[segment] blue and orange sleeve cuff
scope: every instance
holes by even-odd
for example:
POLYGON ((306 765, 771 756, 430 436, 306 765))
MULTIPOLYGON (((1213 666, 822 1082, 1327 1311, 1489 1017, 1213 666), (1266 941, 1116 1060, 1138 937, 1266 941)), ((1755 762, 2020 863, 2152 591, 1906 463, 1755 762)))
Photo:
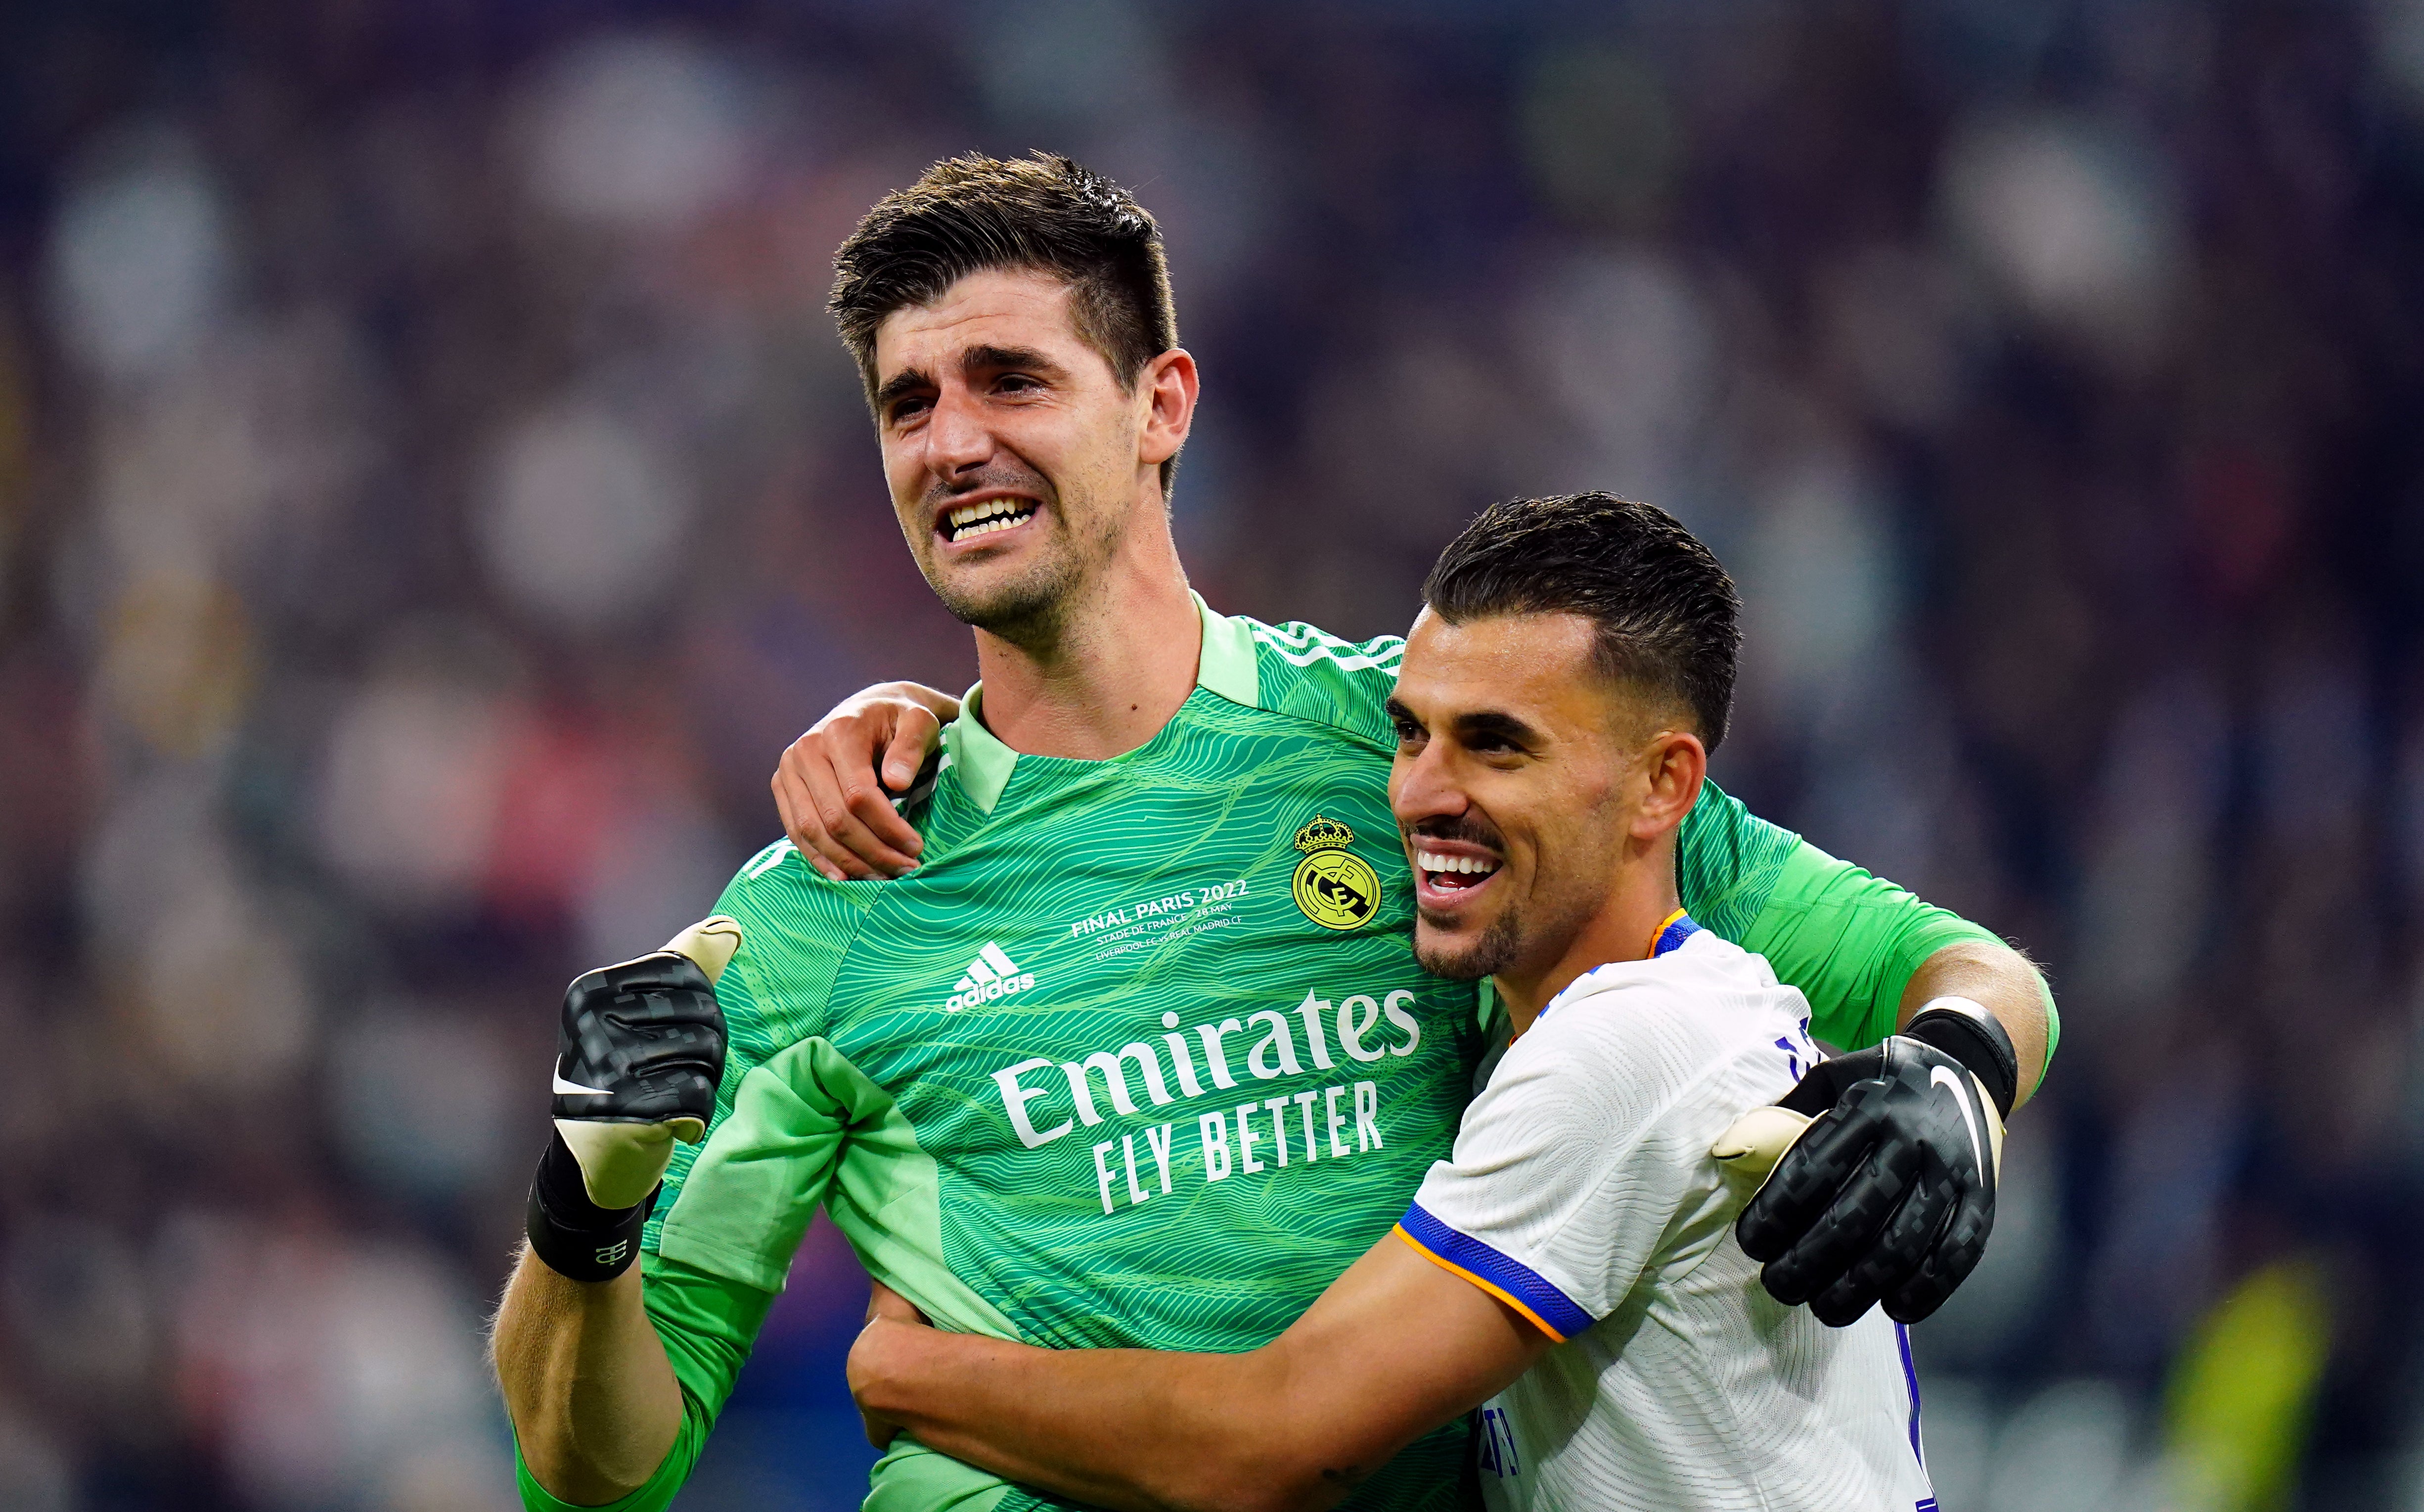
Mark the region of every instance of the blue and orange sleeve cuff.
POLYGON ((1418 1203, 1411 1204, 1393 1232, 1426 1259, 1466 1281, 1516 1310, 1555 1341, 1564 1343, 1597 1321, 1557 1287, 1523 1264, 1437 1218, 1418 1203))

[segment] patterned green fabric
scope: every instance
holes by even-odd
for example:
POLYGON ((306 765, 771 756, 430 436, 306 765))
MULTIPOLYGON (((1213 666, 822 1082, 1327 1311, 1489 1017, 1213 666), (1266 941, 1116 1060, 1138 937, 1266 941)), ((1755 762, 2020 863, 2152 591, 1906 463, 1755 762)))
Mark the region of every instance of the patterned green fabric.
MULTIPOLYGON (((1447 1154, 1486 1040, 1475 985, 1430 979, 1411 961, 1411 889, 1385 795, 1394 732, 1382 708, 1403 643, 1346 643, 1301 625, 1273 627, 1205 613, 1201 682, 1175 718, 1137 752, 1100 763, 1013 756, 982 727, 981 693, 948 733, 941 777, 912 818, 928 840, 923 865, 900 882, 828 883, 781 841, 744 866, 717 906, 742 921, 747 938, 718 986, 733 1044, 717 1114, 705 1147, 679 1149, 646 1235, 651 1315, 669 1341, 692 1410, 664 1472, 621 1506, 654 1512, 685 1477, 746 1353, 726 1322, 761 1315, 814 1212, 822 1204, 873 1273, 949 1327, 1045 1345, 1236 1351, 1267 1343, 1391 1227, 1432 1161, 1447 1154), (694 1293, 720 1285, 734 1300, 711 1305, 694 1293)), ((1704 926, 1740 941, 1762 920, 1799 843, 1710 788, 1680 845, 1682 900, 1704 926)), ((1355 1508, 1456 1506, 1466 1438, 1461 1422, 1419 1440, 1345 1505, 1355 1508)), ((982 1505, 999 1483, 906 1443, 879 1465, 869 1508, 982 1505)), ((1869 1029, 1881 975, 1826 951, 1816 963, 1841 979, 1800 981, 1818 1010, 1813 1032, 1869 1029)), ((1003 1511, 1062 1505, 1020 1488, 998 1501, 1003 1511)), ((527 1504, 557 1507, 524 1476, 527 1504)))

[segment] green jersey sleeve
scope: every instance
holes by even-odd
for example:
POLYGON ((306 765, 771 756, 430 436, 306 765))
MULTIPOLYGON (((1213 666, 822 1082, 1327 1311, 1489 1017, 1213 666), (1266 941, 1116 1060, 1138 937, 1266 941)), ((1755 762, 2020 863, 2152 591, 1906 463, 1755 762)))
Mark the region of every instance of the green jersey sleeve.
MULTIPOLYGON (((1812 1006, 1812 1036, 1844 1049, 1866 1048, 1894 1032, 1904 988, 1920 963, 1947 945, 1969 940, 2000 942, 1998 935, 1758 818, 1711 783, 1688 818, 1679 842, 1679 876, 1685 908, 1704 926, 1767 959, 1779 979, 1800 989, 1812 1006)), ((2048 1061, 2059 1033, 2053 1002, 2040 977, 2048 1022, 2048 1061)))

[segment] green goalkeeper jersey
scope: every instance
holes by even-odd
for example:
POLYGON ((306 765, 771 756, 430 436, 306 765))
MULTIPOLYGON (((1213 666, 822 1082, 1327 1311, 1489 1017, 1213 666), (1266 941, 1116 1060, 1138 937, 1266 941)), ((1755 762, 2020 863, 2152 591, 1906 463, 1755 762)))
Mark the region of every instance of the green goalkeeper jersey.
MULTIPOLYGON (((707 1140, 678 1151, 644 1238, 646 1303, 684 1392, 685 1424, 658 1476, 616 1507, 662 1508, 688 1476, 814 1212, 825 1208, 870 1271, 944 1327, 1048 1345, 1239 1351, 1271 1340, 1396 1220, 1431 1163, 1448 1153, 1489 1036, 1476 985, 1430 978, 1413 963, 1411 889, 1385 788, 1395 737, 1383 708, 1402 643, 1346 643, 1302 626, 1273 627, 1205 612, 1199 685, 1169 724, 1140 749, 1106 762, 1014 756, 982 726, 981 690, 948 731, 936 780, 910 809, 927 843, 921 867, 901 881, 830 883, 780 842, 746 864, 718 904, 746 933, 716 990, 730 1029, 729 1060, 707 1140)), ((1767 826, 1711 787, 1679 844, 1682 898, 1697 920, 1768 958, 1811 1001, 1817 1037, 1857 1046, 1889 1033, 1908 972, 1938 946, 1984 932, 1767 826)), ((1009 1511, 1065 1505, 900 1440, 875 1469, 869 1512, 1009 1511)), ((1416 1441, 1344 1504, 1354 1509, 1454 1506, 1466 1440, 1460 1423, 1416 1441)), ((527 1505, 562 1507, 522 1472, 527 1505)))

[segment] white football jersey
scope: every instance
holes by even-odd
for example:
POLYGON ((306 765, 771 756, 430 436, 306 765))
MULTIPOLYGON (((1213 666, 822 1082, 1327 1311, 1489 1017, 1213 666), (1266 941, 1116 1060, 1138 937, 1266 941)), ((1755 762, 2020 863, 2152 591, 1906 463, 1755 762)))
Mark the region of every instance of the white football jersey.
POLYGON ((1507 1051, 1465 1116, 1451 1158, 1434 1165, 1397 1232, 1419 1250, 1523 1313, 1561 1343, 1482 1410, 1476 1443, 1485 1497, 1491 1508, 1661 1512, 1935 1511, 1920 1449, 1919 1396, 1905 1331, 1876 1310, 1842 1330, 1770 1298, 1732 1231, 1751 1186, 1709 1155, 1710 1147, 1740 1113, 1783 1095, 1815 1059, 1803 995, 1778 982, 1765 961, 1681 919, 1671 921, 1652 960, 1604 964, 1571 985, 1507 1051))

